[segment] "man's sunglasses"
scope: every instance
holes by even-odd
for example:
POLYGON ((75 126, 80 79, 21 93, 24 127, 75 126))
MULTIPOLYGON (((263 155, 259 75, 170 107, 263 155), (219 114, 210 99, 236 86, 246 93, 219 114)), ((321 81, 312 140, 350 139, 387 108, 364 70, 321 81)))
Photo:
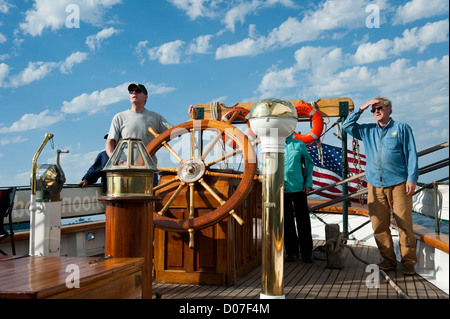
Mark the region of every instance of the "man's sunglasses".
POLYGON ((374 112, 378 110, 379 111, 383 109, 383 106, 378 106, 380 107, 372 108, 371 111, 372 113, 376 113, 374 112))
POLYGON ((130 94, 136 93, 137 94, 143 93, 143 90, 139 89, 134 89, 136 90, 130 90, 129 93, 130 94))

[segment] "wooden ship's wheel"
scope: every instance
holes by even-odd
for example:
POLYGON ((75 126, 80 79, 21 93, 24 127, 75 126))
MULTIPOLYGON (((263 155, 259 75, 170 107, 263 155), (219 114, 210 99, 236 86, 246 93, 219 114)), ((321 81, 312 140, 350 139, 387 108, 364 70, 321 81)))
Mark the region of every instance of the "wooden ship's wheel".
POLYGON ((172 163, 173 167, 156 167, 162 174, 174 176, 154 187, 155 194, 170 186, 175 190, 159 211, 155 211, 153 216, 155 225, 160 229, 179 232, 188 231, 192 233, 196 230, 208 227, 223 220, 231 215, 242 225, 242 220, 233 210, 245 200, 252 188, 257 166, 254 146, 248 139, 244 133, 234 126, 224 122, 209 120, 192 120, 176 126, 158 135, 150 127, 149 130, 156 138, 147 145, 147 150, 151 156, 157 156, 160 163, 166 165, 172 163), (195 197, 198 188, 202 188, 218 202, 217 208, 202 216, 196 216, 195 197), (228 198, 224 198, 214 190, 213 186, 208 184, 209 176, 220 178, 238 180, 238 186, 232 195, 228 198), (185 190, 189 215, 189 219, 178 219, 168 214, 171 205, 181 192, 185 190), (225 163, 234 167, 225 170, 220 166, 225 163))

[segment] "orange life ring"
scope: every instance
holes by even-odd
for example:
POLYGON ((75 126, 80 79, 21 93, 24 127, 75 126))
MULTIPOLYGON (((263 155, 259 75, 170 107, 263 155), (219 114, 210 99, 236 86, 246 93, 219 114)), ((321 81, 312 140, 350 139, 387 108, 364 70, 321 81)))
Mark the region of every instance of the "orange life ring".
POLYGON ((305 134, 299 134, 294 131, 294 138, 302 141, 307 145, 312 143, 319 139, 322 133, 324 126, 324 122, 322 117, 319 111, 312 105, 302 100, 294 105, 296 109, 298 118, 302 115, 307 115, 311 119, 313 127, 309 133, 305 134))
MULTIPOLYGON (((248 120, 248 116, 250 112, 250 111, 244 108, 236 107, 238 108, 233 108, 223 115, 221 119, 222 122, 226 122, 230 124, 235 120, 237 120, 247 122, 248 128, 248 130, 246 134, 249 140, 252 141, 256 139, 256 135, 253 132, 250 127, 250 124, 248 120), (234 114, 238 112, 236 115, 234 114), (229 121, 232 120, 231 122, 229 121)), ((229 144, 228 142, 228 138, 224 135, 222 138, 224 142, 225 142, 229 145, 234 148, 236 148, 236 144, 235 142, 230 140, 229 144)))
POLYGON ((249 110, 242 108, 233 108, 230 110, 222 116, 221 121, 224 122, 228 122, 233 116, 233 120, 247 121, 247 118, 246 118, 249 113, 249 110), (235 112, 239 112, 238 113, 234 118, 234 114, 235 112))

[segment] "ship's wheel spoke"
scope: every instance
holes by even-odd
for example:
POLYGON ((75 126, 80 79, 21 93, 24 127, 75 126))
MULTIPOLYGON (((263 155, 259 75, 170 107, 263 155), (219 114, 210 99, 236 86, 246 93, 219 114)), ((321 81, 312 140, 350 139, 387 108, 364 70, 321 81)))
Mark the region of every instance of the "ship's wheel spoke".
POLYGON ((227 159, 228 159, 242 153, 242 148, 241 150, 240 148, 233 151, 215 159, 215 160, 209 162, 204 164, 207 167, 209 167, 224 161, 227 159))
POLYGON ((195 183, 190 183, 189 186, 189 195, 190 193, 189 200, 189 218, 191 219, 195 217, 195 183))
POLYGON ((206 169, 205 175, 207 176, 211 176, 224 178, 229 179, 242 179, 244 175, 242 174, 238 174, 228 173, 218 172, 207 170, 206 169))
MULTIPOLYGON (((219 195, 202 179, 198 182, 222 205, 226 204, 225 203, 225 201, 221 199, 219 195)), ((229 212, 229 214, 233 216, 240 225, 244 225, 244 221, 235 213, 234 209, 229 212)))
MULTIPOLYGON (((182 164, 184 161, 180 156, 179 154, 175 152, 172 148, 166 141, 162 141, 161 143, 176 159, 182 164)), ((147 129, 156 137, 160 136, 150 127, 147 129)))
POLYGON ((195 143, 195 127, 193 127, 192 131, 191 129, 190 139, 191 137, 190 146, 190 160, 194 159, 195 143))
POLYGON ((179 181, 179 177, 177 176, 174 177, 174 178, 166 182, 162 183, 158 185, 153 188, 154 191, 157 191, 167 186, 179 181))
POLYGON ((200 158, 203 162, 208 155, 214 147, 218 142, 219 141, 220 141, 222 137, 222 133, 218 132, 217 133, 217 134, 213 140, 209 145, 208 147, 201 156, 200 158))
POLYGON ((172 194, 172 195, 168 201, 164 206, 161 211, 160 210, 157 214, 161 216, 165 215, 165 214, 170 207, 170 206, 183 189, 186 185, 184 182, 181 182, 174 194, 172 194))

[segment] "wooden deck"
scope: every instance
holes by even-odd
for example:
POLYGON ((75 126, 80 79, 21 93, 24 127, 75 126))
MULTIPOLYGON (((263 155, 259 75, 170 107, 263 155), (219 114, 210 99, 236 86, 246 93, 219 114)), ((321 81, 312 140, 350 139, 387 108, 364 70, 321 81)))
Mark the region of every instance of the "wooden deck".
MULTIPOLYGON (((346 248, 342 252, 343 269, 331 269, 327 268, 326 256, 324 252, 318 251, 314 252, 314 262, 308 264, 300 260, 292 262, 285 263, 284 276, 284 291, 286 299, 449 299, 448 295, 418 275, 404 276, 399 265, 397 269, 384 272, 395 284, 390 284, 381 271, 379 278, 379 288, 367 288, 366 281, 370 274, 366 269, 366 264, 359 261, 352 255, 350 249, 346 248)), ((233 286, 215 286, 163 283, 153 283, 153 298, 170 299, 259 299, 261 290, 261 268, 257 267, 246 276, 238 280, 233 286)), ((357 256, 371 264, 377 264, 379 260, 378 250, 374 247, 358 245, 352 245, 354 251, 357 256)), ((323 245, 324 241, 314 241, 315 248, 323 245)))

